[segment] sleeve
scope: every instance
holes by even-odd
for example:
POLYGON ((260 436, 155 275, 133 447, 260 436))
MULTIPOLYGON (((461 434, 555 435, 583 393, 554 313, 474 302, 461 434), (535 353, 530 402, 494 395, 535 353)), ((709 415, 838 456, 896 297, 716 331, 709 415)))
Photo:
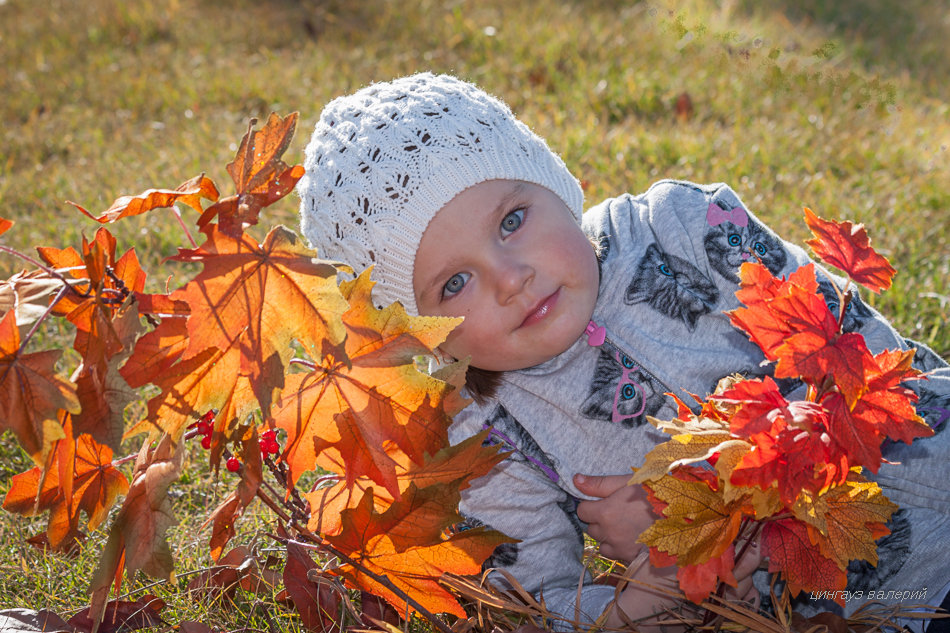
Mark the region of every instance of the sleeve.
MULTIPOLYGON (((472 485, 463 491, 460 512, 470 526, 485 525, 504 533, 519 542, 499 546, 483 566, 507 572, 526 590, 542 601, 556 619, 544 625, 559 631, 574 630, 574 620, 590 625, 599 617, 614 598, 614 588, 606 585, 594 585, 582 561, 584 525, 576 517, 575 500, 557 485, 536 463, 518 458, 514 452, 488 474, 473 481, 472 485), (583 583, 578 606, 578 586, 583 583)), ((468 426, 474 429, 472 416, 479 416, 479 407, 470 407, 457 416, 453 429, 457 435, 460 426, 468 426)), ((491 583, 502 590, 513 589, 502 573, 489 574, 491 583)), ((453 442, 461 438, 453 436, 453 442)))

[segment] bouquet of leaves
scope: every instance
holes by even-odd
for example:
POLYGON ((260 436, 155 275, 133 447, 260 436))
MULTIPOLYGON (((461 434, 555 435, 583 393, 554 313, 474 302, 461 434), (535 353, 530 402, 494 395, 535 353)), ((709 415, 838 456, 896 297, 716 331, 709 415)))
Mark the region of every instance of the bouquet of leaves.
POLYGON ((803 400, 787 401, 775 380, 734 377, 723 380, 713 394, 690 407, 680 399, 678 416, 670 421, 651 420, 672 438, 652 449, 632 480, 644 484, 659 518, 639 539, 650 547, 651 562, 656 566, 677 565, 679 585, 689 599, 699 604, 723 582, 735 586, 734 564, 753 540, 759 540, 770 572, 778 573, 792 596, 810 590, 843 603, 847 584, 846 567, 852 559, 877 564, 876 539, 889 533, 886 523, 897 507, 885 497, 878 485, 862 476, 863 468, 877 473, 882 461, 881 444, 886 440, 910 442, 934 432, 915 412, 916 393, 906 385, 920 374, 910 366, 915 350, 888 350, 872 355, 860 334, 841 331, 854 281, 877 293, 889 287, 894 270, 885 258, 874 251, 862 226, 823 220, 806 207, 805 220, 815 237, 807 242, 821 260, 843 271, 850 279, 838 298, 839 314, 834 315, 819 292, 814 264, 806 265, 785 278, 776 278, 762 263, 743 263, 737 297, 744 305, 728 314, 733 324, 747 333, 774 365, 774 378, 798 381, 805 394, 803 400))
MULTIPOLYGON (((13 477, 2 507, 25 516, 49 512, 48 529, 29 540, 38 546, 69 552, 111 515, 107 541, 90 585, 91 604, 85 616, 98 623, 106 612, 109 591, 138 570, 159 578, 171 578, 175 564, 164 534, 176 522, 169 490, 181 476, 186 442, 202 442, 210 468, 229 478, 233 489, 209 515, 211 555, 221 569, 245 581, 253 562, 244 549, 226 550, 241 515, 255 498, 272 510, 282 524, 274 538, 286 547, 284 571, 258 570, 255 577, 280 586, 309 629, 327 630, 341 623, 344 586, 384 599, 403 615, 419 612, 444 631, 449 630, 433 613, 467 614, 440 580, 444 574, 477 575, 483 562, 506 537, 485 527, 454 533, 460 491, 501 459, 495 447, 483 447, 481 436, 451 447, 446 432, 454 414, 467 403, 458 395, 466 367, 453 364, 434 377, 419 369, 420 359, 432 354, 459 319, 409 317, 398 304, 378 310, 372 300, 368 270, 350 282, 336 282, 346 264, 321 260, 290 231, 277 225, 261 241, 251 233, 262 209, 286 196, 303 174, 303 168, 282 162, 298 117, 271 115, 261 131, 251 125, 228 169, 237 192, 221 198, 214 182, 202 174, 173 189, 155 189, 120 198, 100 216, 78 209, 102 225, 163 208, 174 212, 189 243, 169 260, 197 264, 201 270, 180 287, 158 294, 144 293, 146 274, 132 248, 119 256, 115 237, 103 226, 76 248, 38 247, 38 258, 0 244, 0 250, 31 265, 0 286, 6 308, 0 322, 0 431, 11 430, 36 467, 13 477), (60 349, 32 350, 35 332, 53 318, 64 319, 73 332, 76 365, 63 373, 60 349), (302 475, 316 470, 321 476, 313 486, 297 489, 302 475), (142 437, 139 450, 117 457, 125 441, 142 437), (326 563, 318 567, 310 553, 315 550, 326 563), (190 223, 181 213, 193 210, 190 223)), ((0 235, 14 223, 0 218, 0 235)))

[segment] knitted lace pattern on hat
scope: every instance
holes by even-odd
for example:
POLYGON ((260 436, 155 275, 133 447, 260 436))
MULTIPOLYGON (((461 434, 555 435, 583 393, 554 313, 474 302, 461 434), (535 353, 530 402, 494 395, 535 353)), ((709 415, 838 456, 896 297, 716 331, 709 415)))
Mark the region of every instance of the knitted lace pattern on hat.
POLYGON ((330 102, 321 114, 305 152, 306 175, 299 181, 301 231, 322 257, 342 261, 358 271, 373 265, 374 299, 379 306, 399 301, 411 315, 418 314, 412 283, 415 254, 427 225, 439 210, 463 190, 487 180, 502 179, 525 181, 546 187, 559 196, 579 222, 584 198, 579 184, 558 156, 501 102, 475 86, 451 76, 423 73, 368 87, 330 102))

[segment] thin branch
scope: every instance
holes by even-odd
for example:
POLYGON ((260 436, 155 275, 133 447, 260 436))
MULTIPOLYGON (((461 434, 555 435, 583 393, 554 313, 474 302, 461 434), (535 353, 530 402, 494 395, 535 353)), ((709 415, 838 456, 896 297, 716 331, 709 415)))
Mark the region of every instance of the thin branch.
POLYGON ((30 340, 38 330, 40 325, 49 317, 57 303, 64 297, 70 287, 67 283, 59 290, 47 309, 41 317, 35 321, 33 325, 22 341, 18 350, 18 354, 23 352, 30 340))
POLYGON ((389 580, 387 576, 375 573, 329 544, 306 531, 302 535, 306 535, 308 539, 314 542, 306 543, 291 539, 274 538, 287 544, 293 544, 310 549, 316 549, 332 555, 369 577, 398 596, 425 618, 443 633, 454 633, 454 631, 439 618, 417 602, 405 592, 389 580))

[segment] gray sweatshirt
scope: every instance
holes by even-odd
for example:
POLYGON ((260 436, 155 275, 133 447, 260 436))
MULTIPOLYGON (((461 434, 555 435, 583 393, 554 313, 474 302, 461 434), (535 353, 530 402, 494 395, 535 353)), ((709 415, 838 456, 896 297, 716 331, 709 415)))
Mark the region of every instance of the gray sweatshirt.
MULTIPOLYGON (((759 349, 731 325, 724 311, 736 309, 737 269, 752 253, 776 275, 785 275, 811 261, 803 249, 780 239, 753 216, 729 187, 721 184, 701 186, 686 182, 660 181, 640 196, 625 195, 605 201, 584 213, 583 228, 599 245, 600 289, 592 321, 605 329, 606 338, 583 336, 566 351, 541 365, 504 374, 495 398, 483 405, 472 404, 457 416, 449 432, 454 443, 490 427, 489 440, 515 452, 463 493, 461 511, 472 524, 486 524, 520 541, 499 547, 485 565, 509 571, 527 590, 542 595, 548 608, 572 621, 577 606, 583 620, 596 620, 614 597, 614 587, 592 584, 581 562, 584 528, 575 513, 576 501, 584 496, 572 485, 573 474, 629 474, 655 444, 668 439, 649 424, 647 416, 669 419, 677 413, 669 391, 692 403, 686 392, 707 396, 722 377, 737 373, 756 377, 770 372, 759 349), (576 606, 577 584, 582 578, 585 583, 576 606)), ((950 433, 938 433, 934 438, 889 447, 887 457, 904 465, 884 465, 876 478, 901 509, 892 520, 892 534, 881 541, 879 567, 852 563, 849 596, 875 591, 931 591, 925 602, 939 604, 938 592, 950 578, 950 491, 950 433)), ((921 345, 915 364, 933 372, 930 380, 912 386, 922 394, 917 410, 933 425, 950 414, 950 367, 934 353, 921 345)), ((857 298, 848 308, 844 329, 863 333, 872 352, 918 345, 899 336, 881 315, 857 298)), ((844 281, 818 268, 820 284, 833 313, 837 314, 837 298, 830 284, 844 281)), ((803 612, 830 606, 804 597, 803 612)), ((801 385, 788 380, 781 387, 793 399, 801 385)), ((849 600, 848 613, 864 601, 849 600)), ((504 579, 497 573, 494 581, 504 588, 504 579)))

